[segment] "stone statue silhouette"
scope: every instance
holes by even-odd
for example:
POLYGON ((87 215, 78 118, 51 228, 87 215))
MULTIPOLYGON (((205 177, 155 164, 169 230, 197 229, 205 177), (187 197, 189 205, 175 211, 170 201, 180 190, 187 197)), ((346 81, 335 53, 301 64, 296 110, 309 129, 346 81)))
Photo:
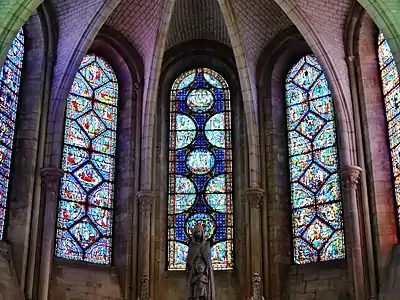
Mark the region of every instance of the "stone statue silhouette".
POLYGON ((210 243, 205 240, 203 228, 199 225, 195 225, 192 234, 192 239, 189 245, 188 255, 186 261, 187 282, 188 286, 187 289, 187 300, 215 300, 215 292, 214 277, 212 268, 210 243))

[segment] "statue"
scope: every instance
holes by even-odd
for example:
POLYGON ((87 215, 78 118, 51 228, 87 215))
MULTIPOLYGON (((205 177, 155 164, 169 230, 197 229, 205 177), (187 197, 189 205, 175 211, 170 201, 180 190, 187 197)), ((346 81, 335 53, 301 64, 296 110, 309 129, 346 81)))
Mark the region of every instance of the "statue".
POLYGON ((200 225, 195 225, 192 234, 192 239, 189 245, 188 255, 186 261, 186 269, 188 280, 188 291, 187 300, 215 300, 215 291, 213 271, 212 268, 210 243, 205 240, 203 230, 200 225))
POLYGON ((261 278, 258 273, 254 273, 252 277, 252 281, 253 285, 252 290, 252 296, 250 300, 265 300, 265 299, 262 295, 260 286, 261 278))

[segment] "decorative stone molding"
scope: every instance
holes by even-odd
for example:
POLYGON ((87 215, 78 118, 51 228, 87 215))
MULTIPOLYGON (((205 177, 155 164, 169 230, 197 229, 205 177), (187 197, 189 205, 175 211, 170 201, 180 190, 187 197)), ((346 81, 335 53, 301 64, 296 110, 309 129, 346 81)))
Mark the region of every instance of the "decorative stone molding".
POLYGON ((138 204, 139 202, 139 208, 141 213, 150 212, 152 208, 152 205, 155 200, 155 193, 152 191, 139 191, 137 194, 138 204))
POLYGON ((252 277, 252 296, 250 300, 265 300, 261 293, 261 289, 260 285, 261 279, 260 275, 258 273, 254 273, 252 277))
POLYGON ((42 183, 42 187, 47 191, 52 193, 52 196, 57 196, 60 185, 60 180, 63 175, 63 170, 56 168, 42 168, 41 171, 42 183))
POLYGON ((144 273, 144 274, 141 275, 140 280, 140 292, 138 300, 149 300, 149 279, 150 281, 149 275, 144 273))
POLYGON ((248 188, 246 191, 246 197, 250 204, 250 207, 259 209, 262 205, 262 201, 264 196, 264 190, 261 188, 248 188))
POLYGON ((359 181, 360 175, 363 170, 363 169, 357 166, 346 166, 341 172, 342 177, 343 185, 346 190, 355 189, 357 189, 357 185, 359 181))

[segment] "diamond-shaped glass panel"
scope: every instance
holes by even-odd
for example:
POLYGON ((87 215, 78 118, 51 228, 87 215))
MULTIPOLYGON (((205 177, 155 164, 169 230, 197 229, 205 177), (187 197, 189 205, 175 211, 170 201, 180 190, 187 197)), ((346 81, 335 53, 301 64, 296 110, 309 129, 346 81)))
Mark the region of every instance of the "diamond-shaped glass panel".
POLYGON ((303 175, 300 179, 300 182, 311 190, 311 191, 316 192, 324 183, 326 179, 330 174, 323 169, 321 167, 314 163, 311 164, 311 165, 303 175))
POLYGON ((89 163, 74 173, 75 177, 77 178, 79 183, 88 191, 90 190, 102 182, 102 179, 99 173, 95 168, 92 163, 89 163))
POLYGON ((105 130, 105 127, 103 123, 99 118, 94 112, 95 111, 91 111, 87 114, 86 114, 78 119, 79 124, 80 124, 91 139, 95 138, 105 130))
POLYGON ((318 133, 325 123, 324 120, 319 117, 313 113, 309 112, 300 124, 297 129, 297 131, 310 139, 313 139, 318 133))
POLYGON ((96 88, 106 83, 109 79, 97 63, 93 63, 81 69, 81 73, 86 80, 91 86, 92 88, 96 88))
POLYGON ((297 75, 294 79, 293 81, 298 85, 306 89, 307 90, 312 86, 321 73, 322 72, 308 64, 304 64, 297 75))
POLYGON ((89 246, 99 238, 99 234, 95 227, 92 224, 89 219, 85 217, 78 223, 73 226, 70 230, 71 234, 75 237, 81 246, 82 248, 86 248, 89 246))
POLYGON ((320 220, 317 217, 310 225, 304 233, 303 236, 304 240, 305 240, 311 244, 318 250, 322 248, 325 243, 326 243, 333 232, 333 230, 328 226, 320 220))

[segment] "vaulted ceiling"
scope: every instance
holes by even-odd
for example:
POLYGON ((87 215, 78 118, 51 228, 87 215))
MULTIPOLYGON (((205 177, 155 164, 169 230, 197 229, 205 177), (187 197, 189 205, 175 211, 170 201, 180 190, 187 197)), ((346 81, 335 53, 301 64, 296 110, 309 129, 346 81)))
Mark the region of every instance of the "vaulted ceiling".
MULTIPOLYGON (((231 46, 231 41, 223 14, 218 0, 176 0, 173 9, 168 25, 168 33, 166 39, 165 50, 181 43, 195 39, 203 39, 217 41, 226 45, 231 46)), ((232 6, 233 14, 238 26, 238 34, 244 45, 249 60, 256 62, 267 42, 280 31, 292 25, 292 23, 274 0, 232 0, 232 6)), ((122 0, 105 23, 124 35, 136 48, 145 60, 151 47, 151 43, 155 41, 157 31, 164 6, 164 0, 150 0, 146 1, 134 0, 122 0)))

